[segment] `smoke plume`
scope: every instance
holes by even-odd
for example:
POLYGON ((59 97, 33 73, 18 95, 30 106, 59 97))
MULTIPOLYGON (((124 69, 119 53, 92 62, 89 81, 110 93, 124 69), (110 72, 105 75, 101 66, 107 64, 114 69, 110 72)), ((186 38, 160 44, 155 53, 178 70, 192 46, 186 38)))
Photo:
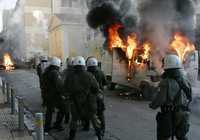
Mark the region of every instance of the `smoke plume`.
POLYGON ((153 49, 153 61, 157 61, 164 56, 172 38, 174 32, 179 31, 186 35, 189 38, 193 41, 195 40, 194 31, 194 10, 193 5, 191 0, 142 0, 138 5, 139 17, 140 15, 139 28, 143 39, 147 39, 151 41, 152 42, 155 49, 153 49))
POLYGON ((177 13, 177 22, 179 26, 179 29, 183 32, 194 41, 194 15, 193 17, 194 13, 194 9, 193 4, 191 0, 176 0, 175 6, 177 13))
POLYGON ((90 10, 87 16, 87 21, 89 26, 94 29, 99 28, 100 28, 104 35, 106 39, 104 45, 106 49, 107 43, 108 28, 110 25, 118 23, 123 25, 119 32, 121 36, 125 38, 131 33, 136 31, 137 21, 137 17, 136 6, 134 2, 133 1, 135 0, 94 0, 87 4, 90 10))
POLYGON ((112 22, 118 22, 120 21, 120 17, 121 17, 119 10, 120 12, 120 10, 118 6, 113 4, 113 2, 106 2, 102 4, 101 5, 94 8, 90 11, 87 17, 88 24, 91 26, 89 27, 96 28, 103 25, 108 24, 112 24, 112 22))
POLYGON ((90 10, 87 16, 87 19, 89 26, 95 29, 99 27, 101 28, 103 32, 106 39, 108 34, 107 31, 111 24, 119 23, 123 25, 123 29, 119 30, 120 35, 125 36, 129 35, 132 32, 136 32, 140 34, 141 40, 148 40, 152 43, 155 48, 153 50, 153 55, 156 61, 161 61, 157 58, 162 58, 165 54, 171 40, 174 32, 179 31, 186 35, 193 41, 195 40, 194 33, 194 10, 193 5, 194 1, 190 0, 93 0, 89 5, 90 10))
POLYGON ((36 20, 37 24, 37 26, 41 26, 43 31, 43 33, 46 39, 48 38, 48 18, 44 16, 46 15, 41 11, 39 10, 34 10, 36 11, 33 11, 33 16, 36 20))
POLYGON ((20 0, 16 2, 16 5, 14 9, 5 12, 8 14, 4 15, 4 24, 5 22, 3 33, 4 42, 1 45, 1 49, 0 54, 2 57, 4 53, 9 53, 12 57, 13 59, 17 60, 21 60, 25 59, 22 57, 25 56, 25 35, 23 18, 23 12, 22 8, 24 4, 24 0, 20 0))

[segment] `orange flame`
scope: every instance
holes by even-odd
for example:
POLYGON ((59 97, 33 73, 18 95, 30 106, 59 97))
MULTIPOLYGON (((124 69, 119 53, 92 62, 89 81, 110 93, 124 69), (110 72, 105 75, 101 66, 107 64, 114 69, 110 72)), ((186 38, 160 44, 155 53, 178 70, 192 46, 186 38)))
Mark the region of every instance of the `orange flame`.
POLYGON ((14 65, 9 54, 7 53, 5 54, 4 55, 4 65, 6 69, 7 70, 11 70, 15 68, 13 67, 14 65))
POLYGON ((138 55, 139 57, 136 56, 137 60, 136 58, 135 63, 138 67, 136 67, 140 70, 138 71, 143 71, 145 70, 145 66, 147 65, 145 65, 150 58, 150 54, 152 46, 153 45, 149 42, 148 41, 144 42, 141 46, 139 50, 138 48, 138 53, 139 51, 138 55), (142 53, 140 52, 141 50, 142 52, 142 53))
POLYGON ((149 59, 150 55, 150 50, 152 47, 151 48, 151 43, 149 42, 145 42, 143 45, 144 53, 145 54, 141 55, 143 59, 144 60, 145 60, 149 59))
POLYGON ((195 48, 194 44, 190 42, 188 38, 179 32, 176 32, 174 35, 173 39, 170 45, 170 49, 176 52, 179 57, 182 61, 184 61, 187 54, 195 50, 195 48))
POLYGON ((118 33, 118 29, 122 27, 123 26, 119 24, 115 24, 113 25, 108 29, 109 35, 109 49, 112 50, 112 48, 120 48, 124 49, 125 47, 123 44, 123 42, 121 38, 120 38, 118 33))
POLYGON ((133 53, 134 51, 137 47, 137 39, 136 34, 131 34, 133 35, 128 36, 127 41, 127 45, 128 43, 126 50, 126 55, 129 60, 131 60, 133 57, 133 53))
MULTIPOLYGON (((135 61, 135 59, 139 53, 136 52, 139 51, 138 46, 137 35, 134 33, 130 34, 125 41, 120 36, 118 32, 119 29, 123 27, 122 26, 121 24, 115 24, 111 26, 110 27, 108 30, 109 36, 108 34, 109 44, 109 49, 112 50, 114 48, 121 48, 125 53, 128 60, 128 77, 131 77, 130 76, 130 71, 131 73, 132 65, 133 63, 142 66, 141 64, 147 59, 149 58, 149 54, 151 46, 152 45, 148 42, 147 42, 143 45, 142 46, 143 54, 140 53, 141 57, 143 60, 140 64, 137 59, 135 61)), ((129 79, 131 78, 127 78, 129 79)))
MULTIPOLYGON (((139 46, 137 34, 133 33, 128 36, 126 37, 128 38, 121 38, 118 31, 120 31, 118 30, 124 26, 120 24, 113 24, 115 25, 111 25, 108 29, 108 37, 109 49, 112 51, 113 48, 121 48, 121 49, 126 55, 128 62, 128 80, 132 79, 131 78, 131 73, 133 69, 137 70, 142 71, 145 69, 146 65, 150 58, 150 56, 153 50, 152 51, 153 47, 152 44, 148 41, 142 43, 139 46)), ((181 33, 180 32, 176 32, 173 37, 173 39, 169 46, 169 50, 173 52, 177 53, 177 54, 183 62, 187 56, 187 54, 195 50, 195 47, 193 43, 185 36, 181 33)))

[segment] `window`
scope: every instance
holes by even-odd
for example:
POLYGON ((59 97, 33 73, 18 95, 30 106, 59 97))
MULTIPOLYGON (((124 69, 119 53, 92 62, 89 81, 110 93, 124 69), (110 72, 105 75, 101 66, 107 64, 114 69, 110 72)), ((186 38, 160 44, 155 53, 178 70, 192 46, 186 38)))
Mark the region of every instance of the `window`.
POLYGON ((82 0, 69 0, 71 1, 70 5, 71 3, 71 7, 76 7, 74 8, 80 7, 81 3, 82 0))
POLYGON ((68 6, 71 7, 72 7, 72 3, 74 3, 72 1, 74 0, 68 0, 68 6))
POLYGON ((61 0, 61 7, 72 7, 72 1, 74 0, 61 0))
POLYGON ((66 7, 67 5, 67 1, 69 0, 61 0, 61 7, 66 7))

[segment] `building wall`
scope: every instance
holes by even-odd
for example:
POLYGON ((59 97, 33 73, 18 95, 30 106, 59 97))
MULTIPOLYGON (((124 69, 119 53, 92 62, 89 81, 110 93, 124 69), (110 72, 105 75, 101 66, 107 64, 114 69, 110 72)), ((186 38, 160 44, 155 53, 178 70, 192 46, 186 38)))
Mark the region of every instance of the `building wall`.
POLYGON ((62 24, 64 25, 60 25, 54 28, 49 33, 49 41, 50 45, 49 50, 49 56, 57 56, 62 59, 63 63, 65 61, 67 57, 71 56, 75 56, 79 55, 86 56, 87 52, 84 45, 84 43, 85 45, 83 33, 84 35, 84 30, 81 26, 77 25, 69 24, 62 24))
MULTIPOLYGON (((81 5, 82 0, 76 0, 72 1, 68 0, 53 0, 53 10, 52 10, 54 14, 60 14, 64 15, 63 19, 58 17, 56 18, 60 19, 60 21, 59 25, 56 24, 58 24, 55 18, 52 17, 54 23, 52 24, 54 25, 50 25, 49 35, 53 38, 54 37, 59 37, 57 36, 53 36, 58 29, 57 28, 63 29, 64 33, 63 32, 63 37, 61 40, 63 44, 63 47, 62 54, 60 55, 63 61, 69 56, 83 55, 85 53, 84 44, 85 44, 84 39, 85 41, 84 37, 86 22, 84 21, 85 19, 85 14, 82 12, 83 8, 81 5)), ((53 39, 48 41, 51 43, 50 47, 57 48, 51 44, 55 44, 55 40, 59 40, 57 39, 53 39), (51 41, 54 40, 53 42, 51 41)), ((50 48, 49 55, 51 55, 55 52, 51 52, 54 50, 50 48)), ((59 46, 56 47, 59 48, 59 46)))
POLYGON ((25 1, 24 10, 24 22, 25 26, 26 42, 26 59, 28 60, 36 56, 45 55, 49 54, 48 53, 49 46, 48 37, 48 27, 49 21, 51 14, 51 1, 49 0, 27 0, 25 1))
MULTIPOLYGON (((103 49, 103 47, 104 39, 99 31, 97 35, 96 32, 98 31, 94 31, 88 27, 86 20, 86 15, 88 10, 82 0, 65 0, 65 4, 62 0, 54 0, 53 12, 57 15, 57 19, 53 19, 54 23, 49 27, 51 27, 49 31, 50 39, 50 47, 53 47, 54 49, 50 48, 49 50, 49 54, 50 56, 54 54, 56 51, 56 53, 60 53, 60 58, 62 58, 62 61, 65 61, 67 57, 72 56, 78 56, 80 55, 85 57, 86 58, 90 56, 95 56, 98 60, 102 62, 102 69, 106 72, 104 73, 109 74, 111 73, 112 61, 111 56, 107 51, 103 49), (55 36, 54 34, 58 33, 58 28, 63 30, 63 36, 55 36), (65 15, 64 19, 60 17, 59 18, 59 14, 65 14, 65 15), (63 43, 63 50, 61 52, 60 49, 62 45, 59 43, 63 43), (54 39, 58 37, 61 37, 61 39, 54 39), (58 18, 60 21, 60 23, 58 23, 58 18), (61 40, 57 44, 58 40, 61 40), (56 50, 57 47, 57 52, 56 50)), ((59 30, 60 33, 62 31, 60 30, 59 30)))
POLYGON ((84 2, 82 1, 84 0, 53 0, 52 3, 53 1, 54 8, 63 7, 69 7, 78 8, 82 7, 84 2))
POLYGON ((63 61, 63 50, 64 46, 63 39, 63 31, 62 27, 60 27, 58 28, 49 34, 49 38, 50 42, 49 51, 50 52, 49 55, 50 57, 55 56, 56 56, 62 59, 63 61))
POLYGON ((50 7, 51 5, 51 0, 26 0, 26 5, 30 6, 39 7, 50 7))

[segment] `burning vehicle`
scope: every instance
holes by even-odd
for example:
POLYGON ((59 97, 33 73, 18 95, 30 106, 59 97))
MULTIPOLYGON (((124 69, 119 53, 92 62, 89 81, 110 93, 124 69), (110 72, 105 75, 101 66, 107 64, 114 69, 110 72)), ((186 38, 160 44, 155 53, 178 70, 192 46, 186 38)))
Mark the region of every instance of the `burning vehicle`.
MULTIPOLYGON (((156 67, 152 58, 152 52, 155 47, 148 41, 144 41, 146 42, 139 43, 137 39, 137 35, 132 33, 132 34, 127 37, 127 40, 123 41, 120 37, 118 33, 118 31, 120 27, 120 25, 114 25, 109 28, 109 48, 112 52, 113 56, 113 67, 112 74, 114 79, 112 79, 118 83, 127 83, 127 85, 132 85, 134 84, 133 80, 137 83, 147 76, 151 77, 151 81, 155 81, 156 77, 157 76, 161 75, 162 71, 162 61, 160 61, 160 65, 159 69, 156 69, 156 67), (119 80, 115 79, 122 77, 119 75, 124 75, 127 74, 127 76, 123 78, 123 82, 119 80)), ((195 52, 195 47, 193 43, 185 36, 181 33, 180 32, 176 32, 173 36, 166 53, 172 53, 178 55, 186 68, 192 65, 189 64, 194 61, 198 64, 197 57, 197 52, 195 52)))
POLYGON ((172 53, 178 55, 182 62, 187 75, 192 82, 197 79, 198 69, 198 54, 195 48, 194 41, 194 12, 193 3, 189 0, 168 0, 164 1, 156 0, 90 0, 88 3, 89 10, 87 17, 88 24, 91 28, 95 29, 99 28, 102 32, 106 40, 105 39, 104 47, 109 51, 112 56, 112 82, 133 87, 138 88, 144 93, 147 86, 147 95, 151 94, 150 87, 156 87, 159 81, 159 78, 163 72, 162 61, 166 54, 172 53))
MULTIPOLYGON (((119 38, 118 34, 112 34, 112 31, 110 34, 110 46, 112 50, 113 61, 112 74, 112 82, 124 85, 131 87, 137 87, 141 89, 142 94, 145 98, 149 98, 149 94, 156 88, 158 84, 163 71, 162 66, 162 60, 158 61, 160 67, 156 67, 155 61, 152 56, 152 52, 155 48, 150 42, 146 41, 143 43, 138 42, 135 35, 133 37, 132 35, 127 38, 127 44, 122 43, 123 41, 119 38), (113 35, 117 35, 114 38, 113 35)), ((191 82, 195 82, 197 80, 198 70, 198 53, 195 49, 195 45, 190 42, 188 38, 181 33, 176 31, 173 36, 168 49, 166 53, 178 55, 182 62, 185 70, 186 74, 191 82)))

